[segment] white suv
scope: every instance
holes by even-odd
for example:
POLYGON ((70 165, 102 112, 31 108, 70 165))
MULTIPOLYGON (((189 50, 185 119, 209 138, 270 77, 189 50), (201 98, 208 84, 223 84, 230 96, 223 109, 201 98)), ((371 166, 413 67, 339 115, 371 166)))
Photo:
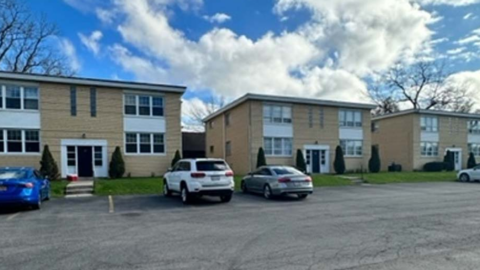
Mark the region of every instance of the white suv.
POLYGON ((191 202, 193 198, 203 196, 219 196, 222 202, 229 202, 233 196, 234 188, 234 174, 225 161, 220 159, 182 159, 176 163, 174 167, 170 169, 164 176, 164 196, 171 196, 173 192, 180 193, 183 203, 187 204, 191 202))

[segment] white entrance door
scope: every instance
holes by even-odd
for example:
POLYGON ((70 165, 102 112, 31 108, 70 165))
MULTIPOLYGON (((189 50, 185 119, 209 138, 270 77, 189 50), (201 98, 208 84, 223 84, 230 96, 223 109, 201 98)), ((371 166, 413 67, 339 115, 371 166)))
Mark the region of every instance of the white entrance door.
POLYGON ((448 148, 450 149, 446 149, 446 151, 449 151, 453 153, 454 157, 455 170, 458 171, 462 170, 462 149, 456 148, 448 148))
POLYGON ((313 146, 307 147, 306 145, 305 149, 307 168, 307 172, 314 174, 324 174, 329 173, 329 151, 328 146, 313 146))

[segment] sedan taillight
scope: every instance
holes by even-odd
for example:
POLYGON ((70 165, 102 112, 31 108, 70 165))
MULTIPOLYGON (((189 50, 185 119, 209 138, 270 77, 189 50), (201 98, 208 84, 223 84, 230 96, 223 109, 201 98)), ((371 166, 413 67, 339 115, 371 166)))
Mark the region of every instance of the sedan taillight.
POLYGON ((192 178, 202 178, 206 177, 206 174, 201 172, 192 172, 191 175, 192 178))
POLYGON ((34 184, 33 183, 25 183, 20 185, 24 188, 32 189, 34 186, 34 184))
POLYGON ((312 182, 312 178, 311 177, 307 177, 305 180, 305 182, 312 182))
POLYGON ((284 183, 291 182, 291 179, 289 178, 281 178, 277 181, 280 183, 284 183))

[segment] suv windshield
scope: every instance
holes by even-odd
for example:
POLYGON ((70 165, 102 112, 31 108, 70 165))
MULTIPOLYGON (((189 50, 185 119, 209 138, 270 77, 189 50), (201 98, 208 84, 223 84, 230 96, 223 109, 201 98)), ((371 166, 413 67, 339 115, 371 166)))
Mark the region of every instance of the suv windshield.
POLYGON ((228 168, 224 161, 199 161, 197 162, 196 163, 197 171, 223 171, 228 170, 228 168))
POLYGON ((276 175, 302 175, 304 174, 294 168, 288 167, 275 167, 271 169, 275 172, 276 175))
POLYGON ((26 173, 23 171, 5 170, 0 170, 0 180, 12 179, 16 179, 25 178, 26 173))

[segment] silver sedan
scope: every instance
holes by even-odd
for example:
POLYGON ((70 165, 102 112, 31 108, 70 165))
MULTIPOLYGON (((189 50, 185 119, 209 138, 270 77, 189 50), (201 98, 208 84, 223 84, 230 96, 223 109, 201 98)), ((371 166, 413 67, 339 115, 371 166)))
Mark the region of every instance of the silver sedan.
POLYGON ((244 193, 250 192, 263 194, 266 199, 270 199, 274 196, 278 196, 292 194, 297 195, 299 199, 305 199, 308 195, 313 193, 313 185, 311 177, 304 174, 293 167, 285 166, 263 166, 243 178, 241 184, 241 188, 244 193))

